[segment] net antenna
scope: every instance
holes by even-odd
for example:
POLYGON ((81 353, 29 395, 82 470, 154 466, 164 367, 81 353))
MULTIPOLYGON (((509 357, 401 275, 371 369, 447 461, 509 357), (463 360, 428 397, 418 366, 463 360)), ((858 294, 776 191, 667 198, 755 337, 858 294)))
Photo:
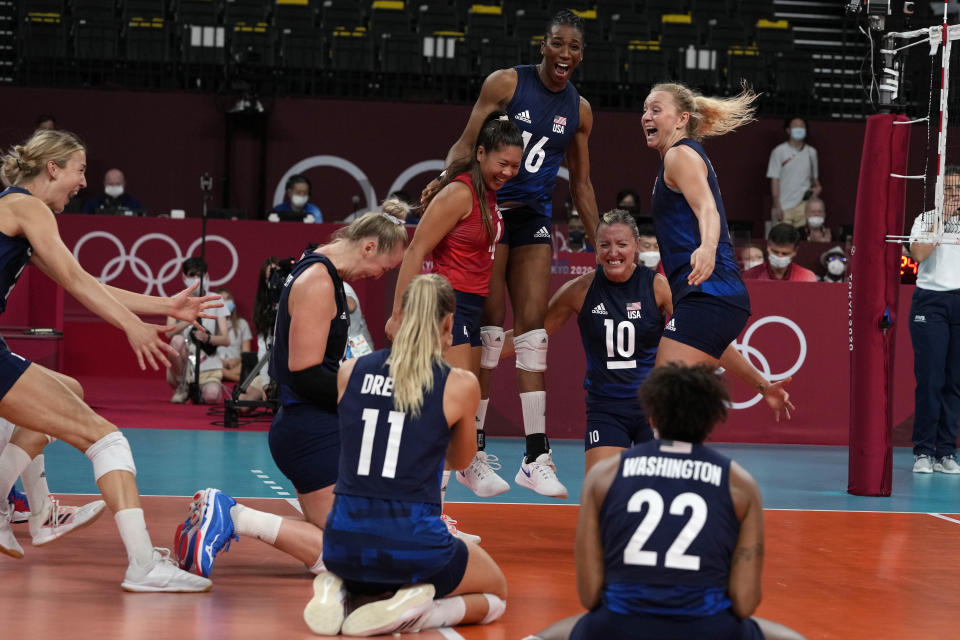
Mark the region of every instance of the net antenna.
MULTIPOLYGON (((944 177, 948 115, 948 94, 951 50, 953 41, 960 38, 960 25, 948 25, 948 0, 944 0, 942 24, 904 32, 891 32, 884 35, 880 52, 884 65, 880 87, 880 107, 890 107, 898 100, 901 78, 902 52, 915 46, 928 45, 931 59, 931 76, 927 117, 894 122, 893 125, 907 125, 926 122, 928 131, 927 139, 929 144, 929 130, 931 123, 931 110, 933 95, 933 58, 941 48, 941 62, 936 179, 934 189, 934 209, 922 212, 923 225, 920 233, 913 235, 886 235, 887 241, 904 244, 916 242, 924 244, 960 244, 960 238, 953 234, 944 238, 944 177)), ((905 175, 890 173, 891 178, 924 181, 924 206, 926 203, 927 170, 921 175, 905 175)))

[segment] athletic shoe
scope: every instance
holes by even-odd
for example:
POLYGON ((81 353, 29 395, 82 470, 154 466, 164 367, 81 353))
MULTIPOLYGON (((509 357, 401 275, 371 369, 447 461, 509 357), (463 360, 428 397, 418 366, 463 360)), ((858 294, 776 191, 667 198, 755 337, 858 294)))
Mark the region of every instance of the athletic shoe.
POLYGON ((951 455, 952 456, 944 456, 938 459, 936 463, 933 466, 933 471, 949 474, 960 474, 960 464, 957 463, 955 456, 951 455))
POLYGON ((0 510, 0 552, 14 558, 21 559, 25 556, 22 548, 15 537, 9 521, 9 513, 5 510, 0 510))
POLYGON ((459 482, 467 487, 479 497, 492 497, 503 493, 509 490, 510 485, 495 472, 501 469, 497 456, 491 455, 484 451, 478 451, 468 467, 463 470, 457 471, 456 477, 459 482))
POLYGON ((219 552, 228 550, 232 539, 239 539, 234 531, 234 527, 229 509, 236 504, 235 500, 217 489, 209 488, 196 494, 194 498, 197 502, 199 517, 195 523, 195 530, 191 539, 189 553, 192 557, 192 571, 207 578, 212 571, 215 558, 219 552))
POLYGON ((178 568, 170 556, 170 550, 162 548, 153 548, 153 564, 147 568, 142 568, 134 563, 130 564, 125 574, 125 578, 121 585, 124 590, 134 592, 206 592, 212 588, 212 583, 209 579, 191 574, 178 568))
POLYGON ((97 520, 106 508, 106 504, 102 499, 87 504, 81 507, 61 506, 58 500, 51 496, 51 505, 45 517, 41 514, 32 515, 29 520, 29 525, 33 546, 41 546, 54 541, 68 533, 85 527, 97 520))
POLYGON ((188 385, 184 382, 181 382, 177 387, 171 399, 171 403, 175 403, 180 404, 186 403, 189 393, 188 385))
POLYGON ((928 455, 920 454, 922 455, 915 455, 915 462, 913 468, 914 473, 933 473, 933 458, 928 455))
POLYGON ((11 506, 10 513, 10 523, 19 523, 26 522, 31 515, 29 503, 26 495, 16 490, 13 486, 8 495, 8 502, 11 506))
POLYGON ((174 552, 177 558, 178 566, 182 569, 188 571, 191 569, 194 557, 190 552, 192 548, 191 542, 194 536, 194 531, 193 514, 177 527, 175 534, 174 547, 174 552))
POLYGON ((308 603, 303 612, 303 618, 312 631, 319 635, 338 635, 344 620, 345 614, 346 591, 340 578, 332 573, 327 571, 316 576, 313 581, 314 596, 308 603))
POLYGON ((415 584, 400 589, 390 598, 361 606, 350 613, 343 622, 341 633, 347 636, 370 636, 415 629, 422 615, 432 608, 435 587, 431 584, 415 584))
POLYGON ((552 459, 552 449, 546 453, 540 454, 533 462, 527 463, 525 456, 522 460, 520 468, 515 477, 515 481, 518 485, 532 490, 544 496, 559 498, 567 498, 568 492, 566 488, 557 477, 556 467, 552 459))
POLYGON ((458 521, 445 514, 440 515, 442 521, 446 524, 448 532, 455 537, 467 542, 471 542, 475 544, 480 544, 482 538, 479 536, 461 531, 455 526, 458 521))

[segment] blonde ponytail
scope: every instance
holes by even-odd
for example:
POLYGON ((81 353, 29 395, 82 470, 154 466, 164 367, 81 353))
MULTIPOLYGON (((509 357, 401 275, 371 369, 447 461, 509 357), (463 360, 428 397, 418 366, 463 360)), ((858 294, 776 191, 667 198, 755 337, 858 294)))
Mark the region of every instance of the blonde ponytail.
POLYGON ((446 279, 437 274, 419 275, 412 279, 403 296, 403 320, 394 342, 388 362, 394 383, 394 409, 416 417, 420 415, 424 396, 433 389, 433 364, 442 363, 443 338, 441 328, 443 318, 455 310, 456 300, 452 287, 446 279))
POLYGON ((670 93, 673 97, 679 113, 688 112, 690 117, 686 132, 688 137, 698 140, 708 137, 723 135, 755 120, 755 101, 760 96, 745 86, 738 95, 727 98, 705 97, 679 83, 663 83, 654 86, 650 92, 661 91, 670 93))
POLYGON ((70 157, 74 152, 86 150, 84 145, 77 136, 67 131, 59 130, 38 129, 24 144, 12 147, 3 157, 0 166, 0 178, 5 186, 20 186, 39 175, 48 162, 53 161, 61 168, 65 168, 70 157))

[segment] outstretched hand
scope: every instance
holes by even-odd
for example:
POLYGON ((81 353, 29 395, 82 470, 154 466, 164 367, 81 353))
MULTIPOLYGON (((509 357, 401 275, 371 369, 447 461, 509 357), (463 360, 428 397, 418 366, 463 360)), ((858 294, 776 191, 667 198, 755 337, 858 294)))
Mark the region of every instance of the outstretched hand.
POLYGON ((197 321, 199 318, 214 319, 217 317, 205 312, 211 309, 224 307, 220 295, 213 294, 197 297, 191 295, 201 283, 197 282, 168 299, 169 309, 168 315, 178 320, 189 322, 199 329, 203 329, 197 321))
POLYGON ((393 342, 399 330, 402 320, 402 316, 398 314, 392 314, 388 320, 385 327, 385 333, 388 340, 393 342))
POLYGON ((148 324, 141 321, 137 322, 125 330, 129 342, 137 358, 138 364, 141 370, 145 370, 148 363, 155 372, 160 369, 158 363, 166 368, 171 366, 167 355, 177 355, 176 350, 160 337, 165 334, 168 327, 162 325, 148 324))
POLYGON ((440 182, 436 179, 432 179, 423 190, 421 194, 420 203, 421 209, 425 208, 425 204, 440 188, 440 182))
POLYGON ((776 422, 780 423, 780 418, 781 412, 784 413, 787 420, 791 419, 791 411, 795 411, 795 407, 790 400, 789 394, 785 388, 792 380, 792 376, 768 386, 763 391, 763 397, 766 402, 774 412, 776 422))

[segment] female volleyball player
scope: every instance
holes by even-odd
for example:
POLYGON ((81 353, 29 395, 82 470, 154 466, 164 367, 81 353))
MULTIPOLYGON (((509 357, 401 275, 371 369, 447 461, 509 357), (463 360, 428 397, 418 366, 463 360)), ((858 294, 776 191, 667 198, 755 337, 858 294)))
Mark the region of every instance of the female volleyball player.
POLYGON ((304 520, 285 518, 245 507, 215 488, 196 493, 189 518, 176 530, 175 547, 181 566, 206 577, 212 571, 215 556, 238 535, 251 535, 299 559, 315 572, 322 571, 323 528, 332 502, 340 448, 336 377, 347 344, 349 313, 342 281, 370 277, 377 278, 400 263, 408 238, 403 220, 385 212, 368 212, 336 233, 332 242, 307 253, 295 264, 280 293, 270 365, 270 376, 279 389, 280 408, 271 425, 268 442, 275 463, 296 489, 304 520))
POLYGON ((751 617, 761 600, 761 582, 764 545, 762 498, 756 482, 743 467, 703 444, 713 427, 725 418, 728 393, 710 365, 685 366, 671 363, 653 370, 640 388, 640 398, 659 437, 597 463, 586 477, 582 492, 575 546, 578 594, 587 613, 563 620, 532 638, 581 640, 635 638, 707 638, 721 640, 803 640, 797 632, 776 623, 751 617))
MULTIPOLYGON (((37 130, 25 144, 13 147, 2 159, 2 180, 9 187, 0 194, 0 288, 4 292, 0 310, 27 261, 32 262, 95 313, 124 332, 142 368, 169 364, 165 354, 171 350, 158 334, 162 327, 145 324, 134 313, 164 314, 191 321, 203 316, 214 297, 188 298, 191 288, 168 300, 106 287, 84 271, 60 238, 53 210, 60 211, 85 184, 86 155, 84 146, 73 134, 58 130, 37 130)), ((114 516, 130 562, 121 586, 128 591, 205 591, 211 589, 210 581, 179 570, 164 550, 155 549, 147 532, 135 478, 136 470, 128 442, 115 426, 94 413, 75 392, 76 387, 53 372, 12 353, 0 340, 0 416, 19 426, 0 455, 0 484, 6 492, 51 437, 58 438, 84 452, 91 461, 98 486, 114 516)), ((0 519, 0 551, 17 558, 24 555, 5 520, 0 519)), ((55 515, 55 523, 79 525, 89 523, 96 514, 84 509, 55 515)))
MULTIPOLYGON (((538 65, 525 65, 495 71, 486 78, 465 129, 446 157, 446 165, 470 156, 485 116, 495 109, 504 110, 521 130, 525 148, 519 175, 497 193, 504 216, 506 232, 497 247, 491 289, 483 313, 481 375, 483 394, 476 426, 482 431, 487 410, 492 371, 498 363, 505 315, 504 284, 509 292, 519 355, 516 364, 525 435, 525 454, 515 478, 520 485, 547 496, 566 497, 568 491, 557 479, 545 427, 545 382, 547 339, 543 323, 550 292, 550 265, 552 254, 552 198, 561 161, 565 156, 573 201, 591 234, 597 224, 597 207, 589 169, 588 139, 594 122, 591 107, 569 81, 584 53, 584 24, 572 11, 562 10, 549 21, 541 48, 542 60, 538 65)), ((431 182, 426 193, 437 187, 431 182)))
POLYGON ((476 451, 473 423, 480 396, 478 382, 471 372, 445 364, 442 353, 452 340, 456 296, 449 282, 435 273, 414 278, 406 288, 402 303, 403 319, 392 347, 343 364, 338 375, 339 409, 343 442, 334 504, 326 524, 323 558, 329 572, 314 578, 314 597, 304 610, 304 618, 313 631, 320 634, 373 635, 399 630, 415 630, 472 623, 489 624, 505 610, 506 581, 499 567, 482 548, 453 537, 440 520, 440 477, 445 461, 455 470, 468 466, 476 451), (393 592, 392 596, 361 605, 360 597, 393 592), (347 593, 357 595, 352 612, 344 618, 347 593))
POLYGON ((706 137, 725 134, 752 120, 755 94, 746 90, 737 96, 721 99, 704 97, 679 84, 659 84, 654 86, 644 103, 642 124, 648 146, 658 151, 663 159, 653 192, 652 212, 665 273, 672 289, 674 312, 657 349, 656 365, 672 362, 717 364, 723 353, 744 327, 750 314, 749 299, 729 236, 725 212, 715 172, 699 141, 706 137))
MULTIPOLYGON (((402 300, 408 284, 421 269, 424 258, 432 254, 433 271, 445 277, 453 286, 457 300, 453 331, 453 344, 443 355, 448 364, 479 374, 481 353, 481 314, 489 291, 495 249, 502 234, 503 221, 497 206, 497 193, 519 170, 523 146, 522 134, 503 111, 493 111, 486 118, 479 132, 471 155, 448 168, 440 190, 424 201, 425 211, 406 253, 398 275, 392 314, 386 326, 387 337, 393 340, 402 319, 402 300)), ((496 474, 494 468, 500 468, 497 459, 483 451, 482 432, 478 432, 478 453, 469 467, 458 474, 458 478, 478 495, 485 497, 495 496, 508 490, 510 486, 496 474)), ((450 472, 444 471, 444 490, 450 472)))
MULTIPOLYGON (((635 263, 639 234, 634 217, 626 211, 614 210, 602 215, 596 232, 598 269, 566 282, 550 300, 545 320, 545 329, 549 335, 560 329, 571 317, 576 316, 586 357, 587 370, 584 381, 587 412, 585 439, 586 473, 597 462, 635 444, 651 440, 653 434, 637 398, 637 390, 654 366, 658 346, 664 331, 665 317, 673 312, 672 294, 665 277, 635 263)), ((719 360, 723 366, 752 387, 760 388, 767 402, 773 409, 778 421, 781 410, 788 416, 793 407, 784 386, 791 378, 771 385, 730 345, 719 360)), ((512 355, 511 339, 512 331, 507 331, 503 356, 512 355)))

